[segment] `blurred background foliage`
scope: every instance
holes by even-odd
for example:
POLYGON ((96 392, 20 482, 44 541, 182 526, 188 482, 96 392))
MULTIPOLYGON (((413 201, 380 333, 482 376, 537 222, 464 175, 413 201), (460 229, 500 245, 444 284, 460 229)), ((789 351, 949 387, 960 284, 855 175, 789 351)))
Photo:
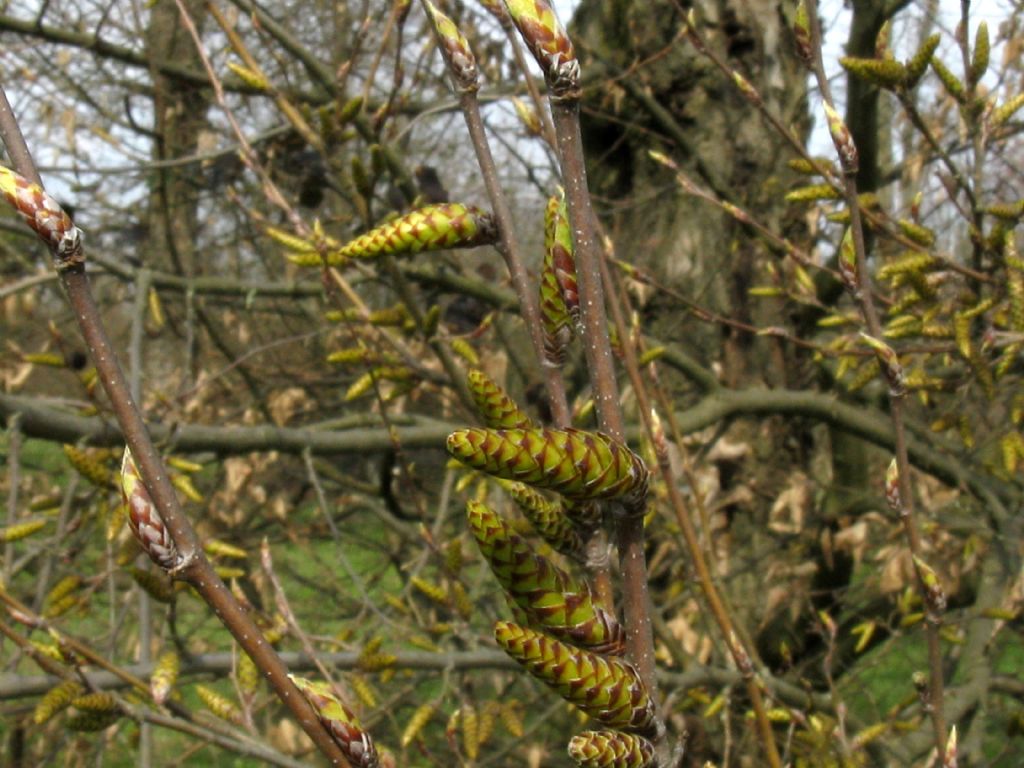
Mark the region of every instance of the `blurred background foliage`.
MULTIPOLYGON (((86 233, 95 290, 207 551, 297 672, 314 676, 314 658, 341 683, 371 734, 404 765, 565 765, 564 736, 582 726, 579 716, 517 671, 491 640, 491 624, 507 612, 464 524, 463 501, 483 497, 516 520, 515 504, 494 485, 446 463, 441 444, 448 430, 477 420, 459 400, 460 373, 479 366, 543 420, 540 380, 504 269, 492 248, 417 256, 391 268, 349 263, 344 287, 295 262, 314 224, 339 243, 420 204, 449 200, 486 206, 486 195, 423 10, 406 2, 185 2, 224 96, 219 99, 174 1, 4 3, 0 18, 0 74, 46 182, 86 233)), ((915 676, 927 663, 909 553, 882 491, 891 452, 885 387, 836 273, 845 206, 812 165, 793 148, 820 133, 818 98, 792 45, 793 2, 580 0, 569 25, 585 73, 583 131, 596 207, 634 315, 686 434, 671 455, 730 611, 758 653, 780 745, 794 765, 928 765, 931 739, 915 676), (686 38, 685 11, 694 8, 703 42, 727 71, 686 38), (737 88, 729 70, 754 85, 763 111, 737 88), (678 171, 653 160, 650 149, 671 157, 678 171)), ((860 190, 869 218, 870 266, 887 333, 909 376, 911 453, 926 556, 949 599, 942 632, 949 722, 959 727, 963 765, 1012 766, 1024 744, 1020 631, 1024 290, 1021 107, 1024 24, 1019 3, 975 3, 965 19, 936 1, 849 2, 845 55, 864 61, 909 62, 937 34, 934 61, 914 86, 855 61, 830 70, 847 95, 846 119, 861 151, 860 190)), ((82 343, 41 249, 13 216, 0 218, 0 487, 3 493, 0 731, 9 765, 292 765, 315 757, 202 602, 155 571, 127 535, 113 483, 121 446, 82 343), (118 697, 120 715, 75 708, 43 718, 54 666, 87 670, 118 697), (171 654, 181 669, 165 707, 153 703, 150 679, 171 654)), ((689 733, 686 765, 758 765, 759 750, 739 676, 703 608, 678 531, 656 486, 648 524, 650 578, 669 729, 689 733)), ((470 40, 484 74, 484 115, 534 276, 540 267, 543 205, 559 181, 539 111, 509 33, 481 3, 443 4, 470 40)), ((582 352, 574 348, 565 370, 578 425, 593 426, 582 352)), ((624 387, 625 412, 636 420, 636 401, 624 387)))

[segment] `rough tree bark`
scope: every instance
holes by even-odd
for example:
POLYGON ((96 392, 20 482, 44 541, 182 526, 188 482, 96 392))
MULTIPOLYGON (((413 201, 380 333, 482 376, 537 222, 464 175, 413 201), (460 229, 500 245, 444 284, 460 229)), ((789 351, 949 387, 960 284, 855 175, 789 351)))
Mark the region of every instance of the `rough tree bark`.
MULTIPOLYGON (((792 178, 782 140, 754 113, 732 83, 680 36, 684 21, 679 4, 664 0, 644 4, 619 0, 583 0, 576 15, 574 35, 584 49, 585 73, 601 73, 590 82, 584 128, 591 164, 588 170, 608 226, 626 257, 652 269, 668 284, 715 310, 744 321, 752 320, 756 311, 746 293, 756 273, 754 264, 767 255, 766 247, 736 223, 707 204, 681 195, 671 175, 647 157, 649 148, 665 150, 698 182, 734 203, 759 212, 769 226, 784 230, 791 226, 782 197, 792 178)), ((785 19, 795 3, 763 0, 753 2, 705 1, 694 4, 700 26, 712 46, 760 90, 769 108, 799 132, 807 128, 805 73, 794 57, 785 19)), ((702 350, 711 360, 720 357, 714 349, 725 343, 724 377, 733 385, 758 377, 743 360, 754 338, 724 329, 722 339, 700 328, 702 350)), ((696 323, 683 323, 675 316, 655 322, 654 333, 693 337, 696 323)))
MULTIPOLYGON (((194 43, 180 22, 179 11, 174 0, 161 0, 152 6, 146 37, 153 87, 154 161, 177 160, 195 153, 202 132, 207 125, 207 113, 210 102, 210 90, 161 71, 158 67, 165 62, 175 62, 201 72, 202 66, 194 43)), ((148 204, 148 258, 152 259, 151 266, 193 277, 202 271, 196 257, 196 239, 198 200, 201 187, 196 178, 196 167, 191 165, 175 166, 160 167, 152 180, 148 204)), ((184 4, 198 26, 206 16, 205 3, 200 0, 189 0, 184 4)))

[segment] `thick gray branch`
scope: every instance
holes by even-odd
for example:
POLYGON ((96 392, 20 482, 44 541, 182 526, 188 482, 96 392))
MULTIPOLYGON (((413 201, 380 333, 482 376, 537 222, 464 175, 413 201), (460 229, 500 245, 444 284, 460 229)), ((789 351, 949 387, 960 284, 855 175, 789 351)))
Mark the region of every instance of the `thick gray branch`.
MULTIPOLYGON (((828 423, 883 448, 892 449, 891 423, 884 413, 844 403, 831 396, 807 391, 753 389, 736 391, 716 390, 677 417, 682 431, 688 435, 725 420, 747 416, 789 415, 828 423)), ((336 430, 271 426, 233 427, 152 424, 150 428, 155 440, 182 452, 211 451, 227 455, 272 449, 297 454, 307 449, 319 455, 362 454, 386 451, 394 446, 384 427, 336 430)), ((114 424, 99 418, 76 416, 34 398, 0 394, 0 422, 5 422, 16 413, 22 414, 22 429, 27 436, 69 442, 83 439, 95 445, 116 445, 123 442, 114 424)), ((943 452, 917 439, 908 446, 912 463, 953 487, 966 489, 983 501, 987 511, 1001 527, 1008 518, 1007 506, 1014 508, 1021 503, 1018 489, 983 475, 958 455, 943 452)), ((441 448, 449 432, 461 425, 422 418, 397 427, 400 441, 407 448, 441 448)), ((638 434, 634 428, 631 438, 638 434)))
MULTIPOLYGON (((454 653, 435 653, 424 651, 409 651, 396 653, 395 667, 402 670, 431 671, 488 669, 521 670, 517 662, 501 651, 478 650, 454 653)), ((14 674, 0 675, 0 701, 41 695, 61 681, 57 678, 46 675, 27 676, 14 674)), ((223 652, 195 656, 182 662, 181 676, 204 673, 226 674, 232 670, 238 655, 223 652)), ((341 670, 357 669, 363 660, 358 652, 319 653, 318 659, 329 667, 341 670)), ((85 673, 91 684, 101 690, 126 687, 129 683, 110 672, 96 670, 85 673)), ((279 656, 291 672, 309 671, 316 668, 310 656, 299 652, 283 652, 279 656)), ((125 666, 124 671, 144 680, 152 675, 154 663, 125 666)))

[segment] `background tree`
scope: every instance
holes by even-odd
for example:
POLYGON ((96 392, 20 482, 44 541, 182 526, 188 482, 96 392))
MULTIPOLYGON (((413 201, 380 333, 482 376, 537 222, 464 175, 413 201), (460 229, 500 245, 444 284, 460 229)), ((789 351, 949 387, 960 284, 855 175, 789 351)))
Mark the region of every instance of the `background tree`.
MULTIPOLYGON (((1024 270, 1020 257, 1020 10, 983 27, 964 3, 957 30, 944 31, 932 5, 854 3, 847 54, 848 110, 829 124, 843 160, 811 157, 804 145, 832 98, 817 59, 816 10, 784 3, 635 4, 583 1, 570 29, 583 68, 582 131, 607 273, 604 278, 629 442, 653 471, 645 548, 658 664, 654 741, 661 766, 686 734, 685 764, 760 764, 776 745, 782 760, 804 765, 949 764, 948 726, 957 726, 960 764, 1011 765, 1020 746, 1019 538, 1024 270)), ((429 16, 412 4, 158 3, 51 3, 1 13, 3 85, 46 182, 84 230, 94 290, 155 439, 207 555, 240 604, 295 674, 335 740, 369 732, 387 764, 565 765, 564 741, 583 721, 493 644, 493 621, 510 617, 485 557, 502 527, 466 501, 484 502, 522 534, 559 514, 522 491, 445 463, 444 438, 481 421, 477 367, 513 395, 528 422, 607 429, 591 353, 602 335, 585 329, 560 372, 537 362, 543 338, 525 295, 544 278, 542 213, 564 170, 571 218, 584 231, 563 142, 572 100, 555 91, 555 112, 510 20, 493 4, 446 3, 444 9, 468 40, 437 44, 429 16), (491 209, 513 279, 490 247, 402 257, 345 243, 441 198, 491 209), (478 95, 459 78, 460 44, 472 50, 485 85, 478 95), (499 160, 492 174, 480 150, 485 131, 499 160), (481 103, 484 132, 472 132, 474 103, 481 103), (509 225, 496 186, 512 201, 509 225)), ((120 510, 119 465, 124 441, 60 290, 20 219, 2 227, 4 489, 2 734, 15 763, 229 761, 298 765, 312 749, 260 678, 265 668, 230 639, 185 572, 176 583, 139 551, 120 510)), ((610 514, 595 536, 576 509, 575 538, 540 546, 537 563, 559 563, 590 583, 598 605, 626 618, 647 613, 628 569, 607 566, 605 540, 628 546, 621 517, 610 514)), ((446 231, 485 241, 492 229, 469 211, 446 231)), ((574 754, 621 748, 621 735, 574 743, 574 754)), ((533 641, 502 624, 498 642, 513 650, 533 641)), ((584 592, 536 565, 562 596, 584 592)), ((531 591, 514 580, 503 585, 530 610, 531 591)), ((571 633, 570 650, 596 630, 589 619, 571 633)), ((451 208, 412 221, 431 233, 451 208)))

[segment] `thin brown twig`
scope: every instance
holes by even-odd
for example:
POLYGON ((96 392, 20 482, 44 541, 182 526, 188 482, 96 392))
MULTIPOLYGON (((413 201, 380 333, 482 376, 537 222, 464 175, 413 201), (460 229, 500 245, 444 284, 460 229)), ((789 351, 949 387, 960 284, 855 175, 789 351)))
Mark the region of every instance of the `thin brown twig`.
MULTIPOLYGON (((731 616, 715 586, 697 534, 671 467, 665 435, 652 405, 647 386, 640 373, 632 336, 627 329, 620 302, 615 299, 623 297, 624 291, 616 291, 606 262, 602 259, 603 277, 609 288, 609 305, 623 350, 624 366, 633 388, 644 429, 655 448, 658 471, 669 497, 669 501, 681 530, 706 603, 719 627, 728 650, 743 678, 769 765, 778 768, 782 765, 764 702, 762 684, 755 671, 751 656, 736 630, 731 616)), ((650 604, 644 581, 644 589, 629 591, 629 585, 624 586, 627 600, 642 600, 650 604)), ((699 491, 691 476, 690 481, 695 493, 699 491)), ((676 430, 677 444, 681 447, 682 443, 676 430)), ((646 632, 651 630, 649 617, 646 632)), ((666 410, 671 415, 670 405, 666 410)))
MULTIPOLYGON (((943 705, 944 675, 940 633, 942 619, 941 606, 931 596, 925 582, 921 561, 922 546, 915 516, 904 417, 904 400, 906 389, 890 383, 890 413, 897 473, 901 521, 907 546, 913 558, 916 586, 927 609, 925 624, 929 661, 929 684, 926 696, 937 754, 944 754, 947 736, 943 705)), ((876 340, 882 339, 882 329, 872 295, 872 284, 859 205, 856 178, 857 167, 856 150, 844 125, 834 123, 840 120, 835 110, 829 82, 824 72, 821 50, 821 35, 815 2, 807 2, 806 6, 811 48, 810 66, 818 84, 826 109, 831 111, 829 118, 831 134, 844 171, 844 192, 850 215, 850 226, 856 261, 856 285, 855 296, 869 334, 876 340)))
MULTIPOLYGON (((567 88, 563 83, 557 89, 549 76, 550 101, 573 239, 579 289, 583 344, 600 428, 619 441, 625 441, 625 430, 611 348, 600 264, 602 257, 596 239, 595 220, 588 188, 579 123, 579 69, 567 88)), ((657 700, 657 686, 650 616, 650 602, 647 598, 647 574, 644 540, 643 516, 635 510, 628 510, 616 520, 615 532, 624 594, 628 597, 623 602, 627 649, 653 699, 657 700)))
MULTIPOLYGON (((60 278, 103 387, 153 503, 176 546, 179 558, 175 575, 192 584, 267 677, 271 685, 321 751, 339 766, 348 764, 335 741, 320 723, 313 709, 288 677, 286 669, 251 618, 244 611, 218 576, 199 545, 195 531, 184 514, 159 454, 153 444, 142 416, 134 401, 92 295, 85 267, 85 257, 83 253, 73 260, 59 264, 60 278)), ((10 156, 23 176, 38 183, 40 178, 2 87, 0 87, 0 132, 10 156)))

